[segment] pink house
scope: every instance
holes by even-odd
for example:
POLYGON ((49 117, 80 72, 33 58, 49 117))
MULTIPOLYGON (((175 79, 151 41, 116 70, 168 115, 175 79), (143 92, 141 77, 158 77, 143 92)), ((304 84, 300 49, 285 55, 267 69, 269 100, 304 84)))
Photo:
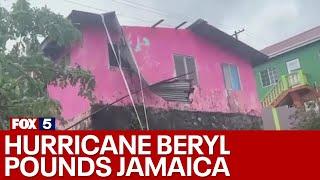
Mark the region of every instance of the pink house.
MULTIPOLYGON (((94 129, 128 129, 133 120, 138 120, 144 128, 159 129, 259 129, 261 121, 260 116, 261 107, 257 94, 253 67, 268 60, 265 55, 219 30, 200 19, 186 29, 149 27, 138 27, 120 26, 116 16, 114 12, 101 15, 78 11, 73 11, 68 18, 82 31, 82 41, 67 49, 71 65, 79 65, 83 68, 91 71, 95 78, 96 84, 94 94, 100 105, 93 105, 87 100, 77 95, 78 87, 69 87, 62 89, 53 86, 49 87, 49 95, 60 102, 62 107, 62 116, 69 123, 64 126, 57 124, 61 129, 71 127, 75 129, 89 128, 94 129), (107 108, 92 114, 98 107, 102 107, 109 104, 107 108), (121 68, 118 66, 121 61, 121 68)), ((64 51, 62 47, 55 47, 54 42, 50 42, 44 48, 44 52, 54 60, 60 60, 57 55, 64 51)))

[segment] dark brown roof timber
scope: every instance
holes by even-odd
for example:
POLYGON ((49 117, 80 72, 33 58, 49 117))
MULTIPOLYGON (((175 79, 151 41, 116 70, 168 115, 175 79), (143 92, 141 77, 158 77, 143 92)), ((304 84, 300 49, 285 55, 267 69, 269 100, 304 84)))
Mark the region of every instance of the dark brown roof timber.
POLYGON ((244 58, 248 60, 252 66, 256 66, 264 63, 268 61, 268 56, 240 41, 231 36, 216 28, 211 25, 206 21, 202 19, 199 19, 194 23, 187 28, 196 34, 210 41, 218 44, 225 48, 229 49, 244 58))
POLYGON ((154 28, 163 22, 164 22, 164 19, 162 19, 160 20, 150 27, 154 28))
POLYGON ((265 48, 262 50, 260 51, 272 58, 285 53, 296 49, 302 47, 320 40, 320 26, 314 28, 304 32, 285 40, 265 48))
MULTIPOLYGON (((91 13, 82 11, 72 10, 71 14, 67 17, 73 24, 80 25, 99 25, 103 26, 101 16, 100 14, 91 13)), ((121 33, 121 27, 116 15, 116 14, 114 11, 112 12, 105 13, 103 14, 106 24, 110 31, 121 33)))
POLYGON ((186 21, 183 22, 179 24, 179 25, 175 27, 175 29, 179 29, 180 28, 188 22, 186 21))

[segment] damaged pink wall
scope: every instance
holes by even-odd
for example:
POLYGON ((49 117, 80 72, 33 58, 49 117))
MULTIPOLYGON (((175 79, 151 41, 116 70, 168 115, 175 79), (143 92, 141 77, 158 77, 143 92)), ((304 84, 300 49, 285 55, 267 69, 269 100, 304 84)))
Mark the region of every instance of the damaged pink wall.
POLYGON ((189 104, 181 103, 169 103, 158 100, 161 105, 154 103, 154 97, 148 99, 148 105, 155 107, 163 107, 197 111, 210 111, 252 113, 260 114, 261 106, 257 96, 256 87, 253 69, 248 62, 230 51, 210 42, 203 38, 198 36, 187 30, 177 30, 169 28, 156 28, 134 27, 123 27, 143 76, 149 84, 152 84, 175 76, 175 67, 173 57, 174 54, 180 54, 195 57, 198 79, 199 83, 195 90, 193 97, 193 103, 189 104), (228 106, 227 93, 225 88, 223 75, 221 67, 223 63, 235 64, 238 65, 242 89, 239 91, 234 91, 229 94, 229 104, 228 106))
MULTIPOLYGON (((110 103, 114 101, 118 98, 123 96, 127 94, 121 75, 117 69, 111 69, 109 66, 108 57, 109 57, 107 45, 107 39, 104 31, 100 28, 90 28, 92 27, 83 29, 82 41, 74 46, 71 51, 70 57, 72 65, 78 64, 83 68, 90 71, 93 75, 95 77, 96 85, 94 93, 96 97, 98 102, 110 103)), ((71 119, 89 110, 90 108, 90 104, 87 100, 83 98, 78 96, 78 87, 68 87, 63 89, 56 87, 50 86, 48 89, 50 96, 60 102, 62 107, 62 116, 66 119, 71 119)))
MULTIPOLYGON (((257 95, 253 69, 248 62, 227 49, 223 49, 217 45, 211 43, 187 30, 179 30, 164 28, 124 27, 124 31, 131 46, 143 76, 149 84, 152 84, 175 76, 175 69, 173 55, 178 54, 191 56, 195 59, 199 83, 196 87, 192 97, 193 103, 183 103, 167 102, 150 92, 145 92, 147 106, 151 107, 169 109, 171 108, 183 110, 198 111, 221 112, 236 112, 260 115, 261 107, 257 95), (221 66, 224 63, 236 64, 239 69, 240 78, 242 87, 241 91, 236 91, 229 93, 229 98, 227 98, 227 92, 224 85, 224 81, 221 66)), ((83 30, 83 41, 72 49, 71 56, 71 62, 91 71, 95 77, 96 83, 95 95, 100 102, 109 103, 127 94, 119 69, 113 69, 109 67, 108 60, 107 39, 103 29, 89 27, 83 30)), ((63 109, 62 114, 64 118, 69 119, 89 110, 89 103, 82 98, 77 96, 77 88, 73 87, 62 89, 50 86, 49 91, 51 97, 60 101, 63 109)), ((128 98, 117 105, 126 105, 131 103, 128 98)), ((141 97, 139 93, 135 98, 141 97)))

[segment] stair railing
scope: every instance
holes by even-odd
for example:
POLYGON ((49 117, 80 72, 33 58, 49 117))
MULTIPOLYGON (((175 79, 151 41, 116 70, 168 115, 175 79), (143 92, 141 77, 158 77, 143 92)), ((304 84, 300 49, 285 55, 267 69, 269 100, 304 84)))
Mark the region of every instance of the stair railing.
POLYGON ((290 74, 281 76, 277 83, 273 86, 273 88, 269 90, 266 94, 266 95, 262 100, 262 106, 265 107, 269 106, 284 92, 291 88, 309 84, 308 83, 307 77, 306 74, 301 70, 299 70, 295 72, 290 74))

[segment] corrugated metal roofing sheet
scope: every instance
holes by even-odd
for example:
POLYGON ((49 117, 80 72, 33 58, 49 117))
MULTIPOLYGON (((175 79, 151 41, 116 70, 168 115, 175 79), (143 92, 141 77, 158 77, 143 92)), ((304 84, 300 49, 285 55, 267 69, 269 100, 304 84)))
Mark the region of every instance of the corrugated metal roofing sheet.
POLYGON ((194 88, 192 87, 192 83, 190 80, 182 79, 177 79, 166 82, 161 82, 150 87, 151 91, 158 95, 167 101, 175 101, 186 102, 190 102, 190 94, 193 92, 194 88))

